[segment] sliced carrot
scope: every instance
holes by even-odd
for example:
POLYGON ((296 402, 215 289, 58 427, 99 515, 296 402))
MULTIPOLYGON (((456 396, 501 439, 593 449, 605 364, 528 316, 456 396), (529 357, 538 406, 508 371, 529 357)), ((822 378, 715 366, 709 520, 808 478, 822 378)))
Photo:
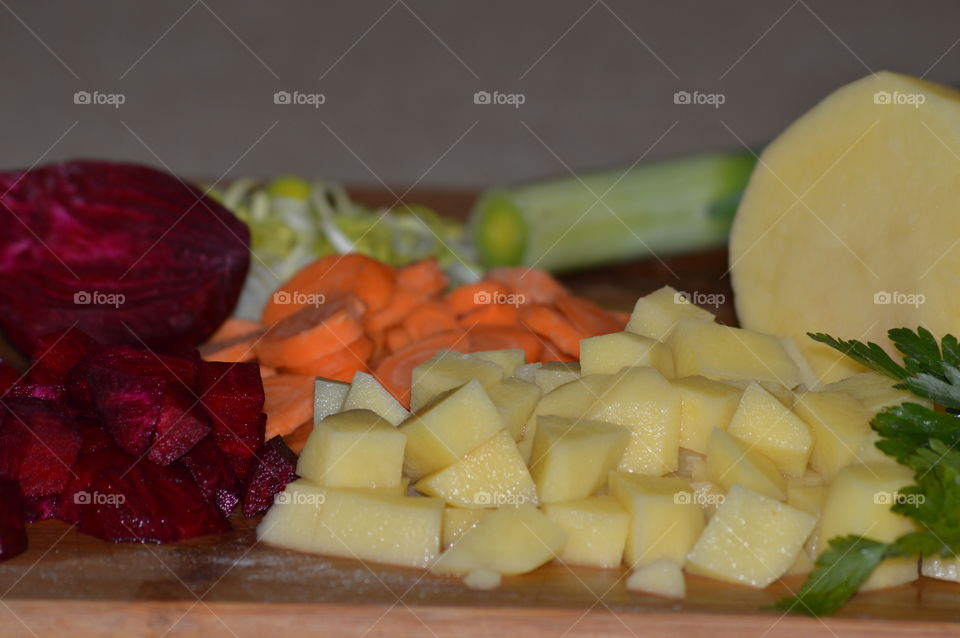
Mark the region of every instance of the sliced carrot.
POLYGON ((493 304, 502 303, 507 299, 511 292, 509 288, 500 283, 488 280, 481 280, 476 282, 459 286, 445 295, 444 300, 457 315, 463 315, 482 307, 493 304))
POLYGON ((390 351, 395 351, 400 349, 412 341, 412 339, 408 332, 402 327, 398 326, 390 329, 385 333, 387 346, 390 351))
POLYGON ((585 335, 594 336, 621 331, 624 325, 609 312, 588 299, 570 295, 557 298, 555 302, 556 308, 572 323, 575 328, 585 335))
POLYGON ((263 326, 258 322, 251 320, 232 318, 228 318, 216 331, 208 340, 208 343, 213 343, 226 341, 234 339, 238 337, 262 331, 263 326))
POLYGON ((521 322, 535 333, 543 338, 552 340, 562 352, 579 358, 579 341, 586 336, 575 328, 564 316, 549 306, 542 304, 533 303, 523 306, 520 311, 521 322))
POLYGON ((355 311, 350 306, 349 301, 332 301, 316 307, 308 306, 272 325, 256 345, 257 356, 263 364, 280 368, 290 368, 311 362, 342 349, 362 336, 363 330, 355 311))
POLYGON ((577 361, 577 358, 563 352, 560 349, 555 343, 548 339, 544 339, 542 344, 543 346, 543 351, 539 359, 540 362, 570 362, 577 361))
POLYGON ((271 367, 261 365, 259 367, 260 371, 261 379, 265 379, 276 375, 277 373, 276 369, 271 367))
POLYGON ((302 424, 312 419, 313 409, 314 378, 309 376, 286 374, 278 374, 263 380, 265 398, 264 411, 267 415, 266 436, 267 440, 277 435, 285 435, 294 431, 302 424))
POLYGON ((313 425, 312 421, 308 421, 290 433, 283 435, 283 440, 294 453, 299 455, 305 446, 306 442, 313 430, 313 425))
POLYGON ((434 334, 419 340, 413 341, 385 358, 377 367, 374 373, 378 380, 405 406, 409 406, 411 377, 414 368, 433 356, 439 350, 445 349, 466 352, 470 352, 470 342, 464 330, 455 330, 434 334))
POLYGON ((419 339, 435 333, 458 329, 460 327, 454 314, 450 307, 441 301, 423 303, 412 312, 403 320, 403 327, 413 339, 419 339))
POLYGON ((543 339, 525 327, 520 325, 507 326, 501 325, 477 325, 467 330, 472 351, 502 350, 509 349, 519 349, 524 350, 527 362, 539 361, 544 350, 543 339))
POLYGON ((438 264, 435 258, 428 258, 405 266, 397 271, 397 287, 419 292, 425 295, 432 296, 443 292, 449 284, 448 278, 438 264))
POLYGON ((623 330, 623 329, 629 321, 631 314, 627 312, 617 311, 610 311, 613 317, 618 321, 621 326, 619 330, 623 330))
POLYGON ((199 349, 202 358, 207 361, 227 362, 232 363, 252 361, 256 356, 256 345, 265 331, 259 327, 255 332, 236 336, 223 341, 211 342, 202 345, 199 349))
POLYGON ((382 331, 399 324, 413 311, 428 298, 423 292, 399 287, 395 292, 389 304, 380 310, 366 315, 364 322, 365 329, 373 332, 382 331))
POLYGON ((296 312, 302 307, 317 303, 318 295, 328 296, 337 293, 351 292, 362 301, 370 312, 379 311, 388 304, 394 293, 396 275, 391 267, 374 259, 358 254, 347 254, 324 257, 304 267, 280 287, 268 301, 263 312, 263 324, 272 324, 296 312))
MULTIPOLYGON (((347 383, 351 383, 358 369, 352 366, 349 366, 328 374, 326 378, 347 383)), ((360 371, 369 373, 370 369, 366 366, 358 370, 360 371)))
POLYGON ((314 360, 299 364, 286 366, 287 371, 297 374, 333 378, 332 375, 348 368, 354 370, 366 370, 367 362, 373 354, 374 348, 374 341, 366 336, 362 336, 352 343, 335 352, 324 355, 314 360))
POLYGON ((517 307, 512 305, 498 304, 491 305, 478 308, 460 317, 459 321, 461 325, 468 327, 476 324, 485 325, 493 325, 516 326, 519 321, 519 312, 517 307))
POLYGON ((493 269, 487 273, 487 277, 510 288, 512 292, 521 295, 520 303, 539 303, 548 304, 552 303, 559 297, 568 295, 571 293, 547 272, 539 269, 522 267, 501 267, 493 269))

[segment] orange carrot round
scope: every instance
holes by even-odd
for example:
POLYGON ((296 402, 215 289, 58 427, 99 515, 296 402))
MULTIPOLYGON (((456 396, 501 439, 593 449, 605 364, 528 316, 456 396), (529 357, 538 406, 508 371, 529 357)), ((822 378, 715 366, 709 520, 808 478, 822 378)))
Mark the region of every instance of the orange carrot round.
POLYGON ((625 324, 621 322, 609 312, 588 299, 570 295, 557 298, 555 304, 557 308, 573 325, 579 331, 586 336, 594 336, 621 331, 625 324))
POLYGON ((383 331, 399 324, 420 305, 425 302, 427 298, 422 292, 408 289, 402 287, 397 289, 389 303, 381 310, 367 314, 364 320, 365 329, 372 332, 383 331))
POLYGON ((289 368, 308 363, 342 349, 363 335, 362 327, 354 312, 347 303, 332 302, 315 307, 308 306, 272 325, 256 346, 256 352, 260 361, 267 365, 280 368, 289 368))
POLYGON ((519 321, 519 312, 516 306, 504 304, 493 304, 484 307, 480 307, 460 317, 459 321, 461 325, 468 327, 476 324, 487 325, 517 326, 519 321))
POLYGON ((304 375, 332 378, 332 375, 351 367, 353 371, 366 369, 366 365, 374 350, 374 341, 366 336, 362 336, 341 349, 305 363, 286 366, 286 370, 292 373, 304 375))
POLYGON ((552 340, 563 353, 579 358, 579 342, 585 335, 579 331, 557 311, 547 305, 534 303, 523 306, 520 311, 521 322, 540 337, 552 340))
POLYGON ((313 404, 314 378, 309 376, 286 374, 277 374, 263 380, 265 398, 264 411, 267 415, 266 439, 279 435, 283 436, 294 431, 302 424, 311 420, 313 416, 313 404))
POLYGON ((408 265, 401 268, 397 271, 397 283, 398 287, 422 293, 423 295, 432 296, 443 292, 449 284, 448 278, 439 266, 435 258, 428 258, 408 265))
POLYGON ((444 300, 457 316, 464 315, 477 309, 493 304, 504 303, 508 300, 511 290, 506 286, 498 282, 487 280, 483 280, 459 286, 445 295, 444 300))
POLYGON ((450 307, 442 302, 424 302, 406 316, 403 322, 403 326, 407 333, 414 339, 419 339, 435 333, 443 332, 460 328, 456 318, 450 307))
POLYGON ((487 273, 487 278, 506 286, 514 293, 520 296, 520 303, 535 303, 550 304, 560 297, 569 295, 570 291, 544 270, 522 267, 501 267, 493 269, 487 273))
POLYGON ((466 352, 470 352, 470 342, 464 330, 455 330, 447 332, 436 333, 422 339, 411 342, 385 358, 375 369, 375 377, 404 405, 409 407, 411 376, 414 368, 433 356, 439 350, 445 349, 466 352))

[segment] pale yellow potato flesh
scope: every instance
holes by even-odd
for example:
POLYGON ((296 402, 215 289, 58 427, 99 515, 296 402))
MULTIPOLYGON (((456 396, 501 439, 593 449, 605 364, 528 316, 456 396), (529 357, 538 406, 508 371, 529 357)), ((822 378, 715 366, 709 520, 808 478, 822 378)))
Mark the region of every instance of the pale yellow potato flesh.
POLYGON ((810 428, 814 443, 810 459, 810 467, 827 481, 832 481, 839 471, 849 464, 866 460, 860 455, 870 450, 866 446, 871 434, 870 421, 873 415, 864 405, 849 395, 840 392, 820 391, 799 394, 792 409, 810 428))
POLYGON ((442 524, 442 548, 445 549, 456 542, 467 531, 476 526, 489 510, 481 509, 471 509, 452 507, 448 505, 444 510, 442 524))
POLYGON ((616 332, 582 339, 580 343, 580 366, 582 375, 595 374, 614 374, 627 367, 654 367, 667 378, 674 378, 673 355, 669 348, 659 341, 628 332, 616 332))
POLYGON ((410 414, 376 379, 373 375, 357 370, 339 411, 345 411, 355 409, 366 409, 374 412, 395 426, 408 418, 410 414))
POLYGON ((541 398, 542 394, 540 387, 533 383, 514 378, 507 378, 488 389, 488 395, 500 413, 515 440, 522 440, 525 426, 541 398))
POLYGON ((713 314, 690 302, 689 298, 670 286, 665 286, 638 299, 625 330, 635 334, 659 341, 665 341, 681 318, 690 318, 710 322, 715 319, 713 314))
POLYGON ((706 471, 708 479, 726 490, 738 485, 749 488, 753 491, 778 500, 784 500, 786 496, 786 486, 784 478, 774 463, 754 447, 722 430, 713 430, 706 452, 706 471))
POLYGON ((704 454, 711 433, 714 428, 726 429, 738 405, 742 390, 732 385, 698 376, 690 376, 671 381, 672 386, 679 391, 681 400, 680 439, 681 448, 704 454))
POLYGON ((526 361, 525 352, 520 349, 511 349, 507 350, 483 351, 470 353, 471 357, 496 364, 500 366, 503 372, 504 377, 513 377, 518 367, 525 365, 526 361))
POLYGON ((839 88, 792 124, 764 149, 744 194, 730 234, 731 275, 738 319, 745 328, 793 337, 819 377, 827 383, 846 376, 859 368, 839 353, 808 339, 806 332, 824 332, 839 338, 869 340, 891 347, 885 333, 891 328, 924 326, 938 336, 957 332, 960 298, 954 293, 960 262, 960 160, 960 90, 893 73, 879 72, 839 88))
POLYGON ((547 503, 542 506, 543 513, 566 532, 567 541, 559 558, 567 563, 592 567, 611 569, 620 567, 629 527, 630 516, 612 496, 606 495, 555 503, 547 503))
POLYGON ((798 477, 803 475, 812 450, 813 439, 808 425, 775 397, 769 393, 756 383, 751 383, 743 393, 736 411, 727 427, 728 433, 753 446, 776 464, 779 470, 787 476, 798 477))
POLYGON ((441 350, 428 360, 413 369, 411 379, 411 409, 416 412, 444 393, 473 380, 479 381, 486 389, 504 379, 503 368, 496 363, 453 351, 441 350))
POLYGON ((627 578, 626 585, 628 590, 674 599, 683 599, 686 595, 685 579, 681 564, 667 559, 662 559, 636 569, 627 578))

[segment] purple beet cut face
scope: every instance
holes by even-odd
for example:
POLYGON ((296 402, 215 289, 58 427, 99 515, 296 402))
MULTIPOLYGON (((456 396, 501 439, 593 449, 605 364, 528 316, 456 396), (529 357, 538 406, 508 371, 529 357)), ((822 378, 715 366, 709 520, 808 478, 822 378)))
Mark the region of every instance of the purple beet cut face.
POLYGON ((161 467, 145 460, 137 463, 130 469, 108 468, 94 480, 79 509, 79 531, 107 540, 117 542, 170 542, 203 535, 223 533, 231 529, 229 522, 216 505, 206 501, 186 471, 176 466, 161 467))
POLYGON ((37 522, 50 519, 56 519, 60 517, 60 509, 59 505, 61 496, 60 494, 52 494, 39 497, 27 498, 23 499, 23 512, 25 521, 29 523, 37 522))
POLYGON ((22 507, 22 497, 18 483, 8 479, 0 479, 0 561, 9 559, 25 551, 27 547, 27 538, 22 507))
POLYGON ((182 457, 178 463, 184 467, 200 490, 205 499, 216 504, 225 515, 229 516, 239 499, 240 483, 234 472, 229 459, 219 447, 211 436, 207 436, 182 457))
POLYGON ((66 328, 39 338, 30 354, 31 363, 27 375, 27 381, 38 384, 65 385, 71 370, 84 358, 100 346, 93 339, 77 328, 66 328))
POLYGON ((263 443, 266 421, 263 413, 264 393, 258 365, 251 363, 236 364, 213 362, 203 362, 198 365, 197 378, 197 392, 204 408, 210 417, 215 441, 228 457, 236 475, 241 479, 245 478, 255 454, 263 443))
POLYGON ((243 515, 249 518, 263 512, 273 503, 275 495, 282 491, 286 485, 295 479, 296 457, 280 436, 276 436, 263 444, 256 456, 246 482, 243 501, 243 515))
POLYGON ((74 161, 0 174, 0 227, 5 229, 0 241, 0 329, 24 352, 32 353, 43 336, 74 324, 100 343, 142 345, 161 352, 184 351, 200 344, 226 319, 236 303, 249 266, 249 233, 247 227, 224 207, 172 175, 144 166, 94 161, 74 161))
POLYGON ((74 423, 60 412, 39 401, 5 400, 0 428, 0 477, 18 481, 24 497, 31 498, 60 493, 67 485, 73 474, 72 468, 78 457, 82 443, 82 436, 74 423))

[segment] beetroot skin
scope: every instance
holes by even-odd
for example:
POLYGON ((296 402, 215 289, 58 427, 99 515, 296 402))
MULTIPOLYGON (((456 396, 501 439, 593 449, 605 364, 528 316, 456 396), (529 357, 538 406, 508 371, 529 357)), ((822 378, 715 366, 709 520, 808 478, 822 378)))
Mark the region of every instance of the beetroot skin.
POLYGON ((249 266, 249 234, 247 226, 221 205, 167 173, 144 166, 96 161, 75 161, 0 174, 0 283, 0 327, 10 340, 24 352, 33 354, 41 337, 74 325, 102 344, 143 345, 161 352, 181 352, 201 344, 225 320, 235 305, 249 266))

